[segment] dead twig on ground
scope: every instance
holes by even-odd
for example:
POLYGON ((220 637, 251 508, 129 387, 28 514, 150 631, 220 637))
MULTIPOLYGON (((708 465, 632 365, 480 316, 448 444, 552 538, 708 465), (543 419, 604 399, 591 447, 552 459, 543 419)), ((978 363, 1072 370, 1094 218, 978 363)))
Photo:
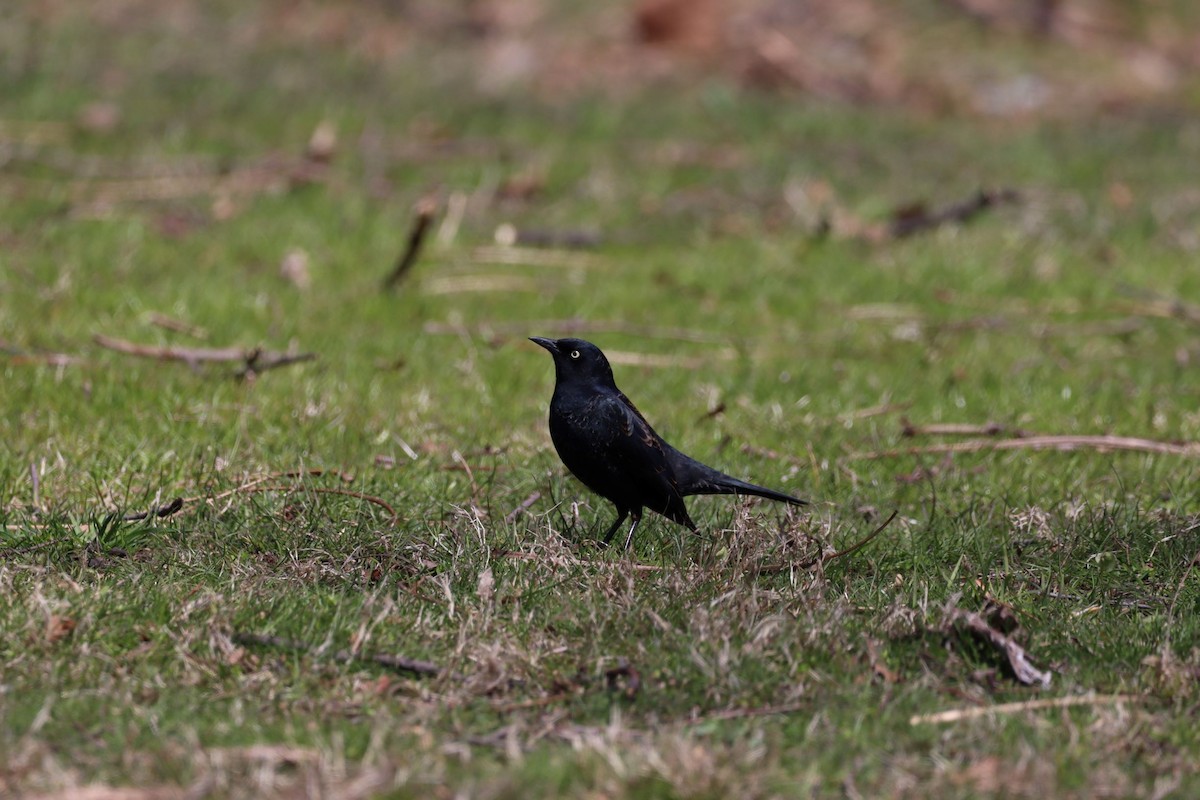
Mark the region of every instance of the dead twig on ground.
POLYGON ((393 269, 383 283, 384 290, 390 290, 400 283, 412 269, 416 262, 427 234, 436 215, 438 203, 434 197, 421 198, 416 205, 414 218, 405 249, 397 261, 393 269))
POLYGON ((497 245, 504 247, 518 247, 522 246, 544 248, 587 249, 599 247, 602 242, 602 237, 598 232, 591 230, 560 230, 529 228, 518 228, 508 222, 497 227, 494 236, 497 245))
MULTIPOLYGON (((422 676, 435 677, 443 673, 442 668, 434 663, 393 654, 359 654, 345 648, 334 653, 328 657, 337 663, 366 663, 375 664, 396 671, 422 676)), ((233 643, 245 646, 261 646, 301 653, 311 653, 316 649, 304 642, 276 636, 244 632, 234 632, 231 637, 233 643)))
POLYGON ((334 476, 346 483, 351 483, 355 480, 353 474, 342 470, 330 468, 307 468, 305 469, 284 471, 272 473, 271 477, 279 478, 281 477, 292 478, 308 476, 316 476, 330 475, 334 476))
POLYGON ((998 436, 1006 434, 1015 439, 1027 438, 1033 434, 1021 429, 1010 429, 998 423, 990 422, 982 425, 951 423, 940 423, 921 425, 914 424, 906 418, 901 418, 901 435, 905 437, 930 436, 998 436))
POLYGON ((529 495, 515 508, 506 515, 504 519, 506 523, 512 522, 517 516, 526 511, 538 500, 542 497, 541 491, 535 491, 529 495))
MULTIPOLYGON (((880 534, 884 529, 888 527, 898 514, 898 509, 894 509, 887 519, 869 534, 865 537, 849 547, 828 555, 822 555, 817 561, 824 563, 853 554, 864 547, 880 534)), ((815 561, 808 566, 815 565, 815 561)))
POLYGON ((475 263, 551 268, 584 269, 606 266, 606 262, 598 255, 571 250, 510 246, 480 246, 471 251, 471 261, 475 263))
POLYGON ((268 370, 317 359, 316 353, 288 353, 264 351, 257 348, 246 354, 245 364, 237 370, 236 375, 240 379, 252 380, 259 374, 268 370))
POLYGON ((1071 451, 1091 449, 1101 452, 1118 451, 1142 452, 1193 457, 1200 456, 1200 442, 1166 442, 1139 438, 1107 435, 1039 435, 1020 438, 963 441, 889 450, 851 453, 843 457, 845 461, 870 460, 936 453, 966 453, 993 450, 1014 450, 1018 449, 1071 451))
POLYGON ((99 334, 92 338, 99 346, 128 355, 166 360, 176 360, 191 364, 206 362, 224 362, 245 360, 248 351, 240 347, 218 348, 203 348, 165 347, 150 345, 143 345, 99 334))
POLYGON ((343 471, 334 469, 310 468, 311 469, 277 472, 254 478, 240 485, 213 495, 198 495, 184 498, 180 501, 186 506, 203 501, 211 502, 235 495, 271 492, 292 492, 303 491, 318 494, 330 494, 357 498, 378 506, 386 511, 390 516, 392 526, 398 522, 398 516, 393 506, 381 498, 361 492, 331 487, 319 487, 298 485, 282 486, 278 485, 264 486, 264 483, 284 477, 318 476, 328 474, 336 476, 344 482, 350 482, 354 478, 343 471))
POLYGON ((878 536, 898 515, 898 508, 891 513, 887 519, 866 536, 854 544, 842 550, 830 553, 823 553, 801 562, 795 563, 790 562, 781 564, 775 564, 755 570, 756 575, 774 575, 793 570, 807 570, 819 565, 823 565, 831 561, 854 553, 866 546, 878 536))
POLYGON ((145 345, 99 334, 92 337, 96 344, 104 348, 127 355, 164 361, 178 361, 194 366, 201 363, 222 362, 241 362, 236 376, 243 378, 250 378, 266 370, 317 359, 315 353, 278 352, 255 348, 232 347, 222 348, 197 348, 145 345))
POLYGON ((922 203, 915 203, 896 210, 893 214, 889 227, 889 235, 896 239, 902 238, 947 224, 968 222, 984 210, 1006 203, 1017 203, 1021 196, 1013 189, 1003 188, 994 190, 980 190, 971 197, 936 210, 931 211, 922 203))
POLYGON ((928 714, 914 715, 909 720, 910 725, 949 723, 983 717, 1017 713, 1028 711, 1063 708, 1087 705, 1109 705, 1127 702, 1137 702, 1142 699, 1136 695, 1121 694, 1097 695, 1093 694, 1052 698, 1045 698, 987 706, 978 706, 962 709, 955 709, 928 714))
POLYGON ((153 517, 161 519, 172 515, 182 509, 184 505, 184 501, 182 497, 177 497, 169 502, 158 507, 145 511, 125 514, 122 518, 123 521, 138 521, 153 517))

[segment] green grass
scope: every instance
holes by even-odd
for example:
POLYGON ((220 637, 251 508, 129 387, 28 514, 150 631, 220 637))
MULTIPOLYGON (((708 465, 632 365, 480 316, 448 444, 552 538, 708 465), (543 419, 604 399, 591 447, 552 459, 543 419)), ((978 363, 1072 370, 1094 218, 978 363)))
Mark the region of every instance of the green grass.
MULTIPOLYGON (((0 337, 5 414, 0 419, 0 792, 69 791, 86 784, 190 787, 214 797, 301 794, 407 797, 1142 796, 1196 792, 1197 549, 1195 458, 1157 454, 1014 450, 877 457, 941 440, 902 437, 903 423, 993 423, 1043 434, 1117 434, 1166 442, 1200 440, 1194 326, 1151 302, 1196 297, 1193 173, 1200 144, 1192 124, 1162 125, 1164 111, 1003 127, 753 95, 717 78, 610 98, 475 94, 463 62, 422 43, 400 61, 369 62, 339 49, 265 34, 210 48, 271 9, 198 13, 187 34, 150 16, 98 34, 78 14, 40 23, 40 51, 1 64, 0 140, 20 146, 0 167, 0 337), (699 538, 657 518, 644 523, 630 555, 591 547, 613 512, 564 473, 545 431, 552 365, 524 336, 565 334, 572 321, 617 358, 617 381, 673 444, 726 471, 812 499, 804 514, 728 498, 692 498, 699 538), (915 198, 943 205, 983 186, 1014 186, 1023 198, 965 225, 876 245, 839 232, 839 217, 876 222, 915 198), (190 366, 122 356, 94 344, 96 333, 148 344, 312 350, 319 360, 236 380, 233 365, 190 366), (949 609, 981 610, 990 599, 1011 608, 1032 662, 1054 673, 1047 689, 1018 686, 997 652, 945 624, 949 609), (485 263, 476 254, 500 223, 552 230, 600 229, 603 246, 544 265, 485 263), (415 200, 432 190, 468 199, 456 237, 430 244, 410 278, 390 295, 378 287, 403 245, 415 200), (316 123, 330 119, 339 131, 337 158, 315 184, 287 181, 316 123), (915 725, 913 716, 1093 693, 1127 699, 915 725), (199 165, 196 187, 167 199, 131 198, 119 178, 199 165), (346 648, 435 661, 444 674, 420 679, 330 657, 346 648), (819 181, 830 185, 834 235, 822 237, 786 197, 819 181), (75 126, 80 106, 99 97, 118 104, 121 122, 109 135, 75 126), (900 516, 863 550, 817 567, 785 569, 863 538, 894 508, 900 516), (275 171, 252 192, 200 183, 257 164, 275 171), (497 200, 496 185, 532 173, 544 183, 529 200, 497 200), (280 278, 279 263, 294 248, 308 254, 309 289, 280 278), (237 632, 306 642, 305 652, 236 645, 237 632), (121 518, 184 497, 184 510, 159 521, 121 518), (202 340, 152 324, 156 312, 204 329, 202 340), (498 278, 510 289, 471 290, 498 278), (1119 182, 1133 203, 1112 201, 1119 182)), ((1 21, 6 42, 33 25, 21 12, 1 21)))

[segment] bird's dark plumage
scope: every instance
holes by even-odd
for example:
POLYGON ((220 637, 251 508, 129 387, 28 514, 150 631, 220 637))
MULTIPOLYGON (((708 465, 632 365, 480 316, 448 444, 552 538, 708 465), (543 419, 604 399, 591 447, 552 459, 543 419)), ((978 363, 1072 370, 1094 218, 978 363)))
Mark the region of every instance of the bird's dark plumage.
POLYGON ((609 362, 601 350, 587 341, 571 338, 556 340, 531 336, 531 340, 549 351, 554 359, 556 380, 549 416, 551 438, 562 461, 580 481, 615 505, 619 516, 604 538, 607 544, 627 517, 634 519, 624 544, 627 550, 646 507, 696 532, 682 498, 699 494, 728 494, 755 495, 795 505, 807 504, 804 500, 730 477, 679 452, 658 435, 630 400, 617 388, 609 362))

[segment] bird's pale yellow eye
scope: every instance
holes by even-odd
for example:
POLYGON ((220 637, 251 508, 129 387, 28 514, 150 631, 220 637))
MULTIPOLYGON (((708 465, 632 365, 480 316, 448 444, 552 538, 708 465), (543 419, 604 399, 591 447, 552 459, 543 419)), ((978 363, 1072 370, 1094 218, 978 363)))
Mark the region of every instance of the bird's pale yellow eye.
POLYGON ((580 353, 578 350, 574 350, 570 353, 570 357, 573 359, 577 359, 580 357, 580 353))

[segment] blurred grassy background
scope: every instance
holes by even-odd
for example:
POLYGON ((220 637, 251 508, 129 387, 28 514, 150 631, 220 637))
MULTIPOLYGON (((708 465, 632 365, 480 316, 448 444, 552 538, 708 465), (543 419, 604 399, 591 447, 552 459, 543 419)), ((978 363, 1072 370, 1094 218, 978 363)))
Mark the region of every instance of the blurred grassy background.
POLYGON ((105 2, 16 3, 0 15, 0 340, 6 413, 0 420, 1 567, 0 788, 71 796, 86 786, 197 796, 305 795, 477 796, 1166 795, 1195 787, 1195 454, 1166 454, 1200 438, 1195 365, 1200 132, 1195 113, 1196 10, 1189 3, 645 2, 601 8, 564 2, 105 2), (552 366, 524 337, 575 332, 613 354, 619 384, 673 444, 731 473, 813 499, 811 516, 717 498, 690 502, 705 537, 648 523, 631 558, 588 548, 611 512, 563 472, 544 429, 552 366), (999 450, 882 456, 943 441, 903 431, 940 423, 1018 434, 1139 437, 1140 452, 999 450), (999 655, 946 621, 954 608, 1008 607, 1034 663, 1055 673, 1049 691, 1018 686, 999 655), (96 344, 97 334, 155 347, 235 347, 316 353, 316 360, 238 379, 238 362, 192 366, 124 356, 96 344), (911 715, 1092 693, 1129 695, 1062 711, 1024 710, 952 725, 910 724, 911 715), (969 199, 979 190, 1014 189, 1017 200, 901 238, 892 226, 969 199), (434 659, 446 672, 430 682, 327 658, 342 648, 434 659), (424 199, 438 211, 416 266, 394 292, 381 289, 424 199), (865 550, 816 569, 777 569, 860 539, 894 507, 901 517, 865 550), (588 242, 583 248, 496 245, 502 225, 527 235, 588 242), (300 654, 240 645, 246 631, 308 642, 300 654), (122 520, 179 496, 185 508, 161 520, 122 520))

